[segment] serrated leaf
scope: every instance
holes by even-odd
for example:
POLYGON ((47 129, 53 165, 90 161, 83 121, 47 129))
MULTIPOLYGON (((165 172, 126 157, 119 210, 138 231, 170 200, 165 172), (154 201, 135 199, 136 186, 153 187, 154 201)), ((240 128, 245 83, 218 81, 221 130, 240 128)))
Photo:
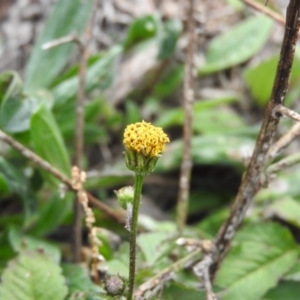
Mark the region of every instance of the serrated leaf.
MULTIPOLYGON (((63 173, 68 176, 71 169, 67 151, 58 126, 51 111, 42 104, 36 111, 33 115, 31 119, 31 125, 30 130, 31 138, 33 142, 36 153, 52 165, 57 168, 63 173)), ((52 182, 58 182, 54 179, 53 177, 52 182)))
POLYGON ((300 286, 299 282, 288 281, 284 281, 279 283, 279 285, 274 288, 267 293, 263 298, 263 300, 295 300, 299 298, 300 292, 300 286))
POLYGON ((12 260, 4 271, 1 277, 2 281, 0 285, 0 299, 19 300, 64 300, 67 294, 67 288, 64 282, 65 281, 61 273, 61 268, 57 265, 45 254, 34 251, 23 251, 16 259, 12 260))
POLYGON ((276 286, 277 282, 281 276, 295 264, 299 253, 299 249, 288 229, 281 226, 275 223, 261 223, 253 225, 247 226, 237 233, 235 241, 237 243, 231 250, 222 264, 216 279, 216 284, 225 288, 222 292, 222 299, 227 300, 240 300, 243 294, 243 300, 255 300, 259 299, 270 289, 276 286))
POLYGON ((77 46, 73 43, 66 44, 46 50, 41 48, 44 43, 72 34, 80 34, 85 27, 93 4, 93 0, 86 1, 76 0, 58 0, 55 5, 51 14, 46 22, 45 26, 34 47, 25 71, 25 85, 27 89, 32 90, 40 88, 44 88, 48 86, 65 66, 72 51, 77 46))
POLYGON ((205 66, 201 66, 199 70, 200 75, 213 73, 239 64, 249 59, 261 49, 269 37, 273 23, 271 19, 263 15, 249 17, 249 18, 239 23, 230 29, 225 31, 224 33, 216 37, 210 42, 207 50, 205 66))
POLYGON ((88 270, 79 265, 71 264, 66 264, 62 266, 63 270, 63 275, 66 277, 70 295, 74 293, 79 292, 87 294, 93 294, 100 293, 104 292, 102 288, 91 281, 88 270))
POLYGON ((169 247, 169 243, 163 243, 170 237, 170 233, 160 232, 154 232, 152 233, 146 233, 139 235, 137 239, 137 243, 144 256, 147 265, 152 266, 162 255, 169 247))

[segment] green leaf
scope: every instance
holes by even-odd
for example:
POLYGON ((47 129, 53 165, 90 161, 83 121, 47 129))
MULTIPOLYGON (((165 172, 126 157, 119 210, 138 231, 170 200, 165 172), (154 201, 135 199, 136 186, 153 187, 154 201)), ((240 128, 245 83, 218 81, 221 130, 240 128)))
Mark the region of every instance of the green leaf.
POLYGON ((42 251, 48 255, 50 257, 51 257, 54 262, 59 263, 61 258, 61 254, 59 248, 52 244, 40 239, 27 235, 23 234, 22 232, 18 230, 14 227, 11 227, 8 233, 9 241, 11 245, 15 252, 20 252, 24 250, 38 250, 42 251))
POLYGON ((240 300, 243 294, 243 300, 255 300, 259 299, 270 289, 276 286, 277 282, 283 274, 295 264, 299 253, 299 249, 288 229, 281 226, 275 223, 259 223, 245 227, 238 233, 235 240, 236 244, 229 253, 222 264, 216 279, 216 284, 225 288, 222 292, 222 299, 227 300, 240 300))
MULTIPOLYGON (((117 59, 121 53, 123 49, 121 46, 117 45, 112 47, 109 51, 102 55, 98 60, 94 61, 87 71, 86 80, 86 91, 90 92, 95 88, 103 90, 110 86, 113 80, 115 72, 115 66, 117 59)), ((61 106, 71 99, 75 97, 78 89, 78 74, 68 79, 63 81, 52 89, 54 100, 55 98, 55 104, 57 107, 61 106)))
POLYGON ((153 15, 150 15, 135 19, 131 25, 130 26, 128 30, 127 36, 124 42, 124 48, 127 49, 134 45, 136 43, 150 38, 155 36, 157 32, 158 28, 158 23, 157 18, 153 15))
MULTIPOLYGON (((235 167, 242 168, 241 158, 245 156, 245 154, 250 153, 253 149, 255 141, 245 136, 205 135, 201 136, 196 136, 192 138, 192 159, 195 164, 211 164, 216 163, 227 164, 231 164, 235 167)), ((178 140, 168 144, 164 153, 157 163, 156 170, 160 172, 175 169, 181 164, 183 144, 182 140, 178 140)))
POLYGON ((8 71, 0 75, 0 90, 2 90, 3 96, 2 101, 0 97, 0 125, 6 132, 13 133, 18 133, 23 132, 29 129, 31 116, 35 109, 42 103, 49 107, 52 107, 53 100, 48 92, 42 91, 37 92, 39 93, 25 94, 23 92, 23 85, 21 80, 18 74, 12 71, 8 71))
POLYGON ((263 300, 294 300, 299 298, 300 292, 300 286, 299 282, 288 281, 284 281, 279 283, 279 285, 269 291, 263 298, 263 300))
POLYGON ((157 97, 165 97, 171 95, 175 90, 179 88, 182 82, 184 74, 184 69, 183 65, 179 65, 177 66, 171 66, 167 73, 157 84, 154 88, 154 92, 157 97))
POLYGON ((76 33, 79 35, 85 27, 88 20, 93 2, 93 0, 84 1, 78 0, 58 0, 55 5, 51 14, 46 22, 45 26, 34 47, 25 71, 25 87, 29 90, 33 90, 47 87, 56 77, 66 65, 74 47, 78 47, 73 43, 65 44, 46 50, 41 49, 43 44, 68 35, 76 33))
POLYGON ((35 194, 32 190, 30 186, 29 180, 24 175, 21 170, 14 165, 0 157, 0 169, 1 177, 3 177, 5 181, 8 186, 9 190, 17 194, 22 200, 24 211, 24 226, 27 226, 35 219, 37 211, 37 199, 35 194))
POLYGON ((59 266, 53 263, 49 257, 43 253, 32 251, 23 251, 16 259, 12 260, 4 271, 1 277, 2 281, 0 285, 0 299, 21 300, 64 300, 67 294, 67 288, 64 283, 65 280, 61 274, 61 270, 59 266))
MULTIPOLYGON (((176 125, 182 125, 184 120, 184 112, 182 108, 174 108, 176 109, 172 109, 165 112, 156 120, 155 125, 160 127, 167 128, 176 125)), ((227 104, 236 102, 239 99, 234 95, 231 96, 214 99, 207 99, 199 101, 198 101, 194 104, 193 111, 194 114, 198 114, 205 113, 207 110, 212 109, 223 104, 227 104)), ((194 123, 195 128, 199 127, 199 122, 201 122, 202 121, 197 118, 195 118, 194 123)))
POLYGON ((271 19, 263 15, 249 17, 249 18, 239 23, 232 28, 226 31, 222 34, 214 38, 209 44, 207 51, 205 64, 199 70, 200 75, 208 74, 222 70, 239 64, 248 60, 260 50, 269 37, 273 23, 271 19))
MULTIPOLYGON (((181 299, 188 300, 204 300, 208 298, 206 298, 206 294, 205 292, 194 289, 188 288, 180 284, 176 283, 171 283, 170 285, 165 288, 163 292, 162 299, 167 300, 181 299)), ((151 299, 155 300, 152 298, 151 298, 151 299)))
POLYGON ((172 19, 163 24, 163 28, 162 35, 160 39, 158 58, 162 60, 169 58, 170 56, 174 54, 176 47, 177 41, 179 37, 182 30, 182 26, 181 22, 177 19, 172 19))
POLYGON ((8 181, 3 174, 0 173, 0 196, 4 196, 8 195, 11 191, 8 181))
POLYGON ((54 231, 65 219, 67 215, 71 213, 73 205, 74 194, 69 193, 62 198, 60 196, 57 192, 51 198, 47 199, 46 203, 43 203, 38 216, 34 223, 31 227, 29 233, 35 236, 41 237, 46 235, 54 231))
MULTIPOLYGON (((60 170, 64 174, 68 176, 71 169, 67 151, 64 144, 62 137, 57 124, 51 111, 43 105, 41 105, 32 116, 30 132, 36 153, 52 165, 60 170)), ((53 182, 57 182, 56 180, 53 182)))
MULTIPOLYGON (((259 105, 264 106, 270 98, 274 82, 275 75, 279 57, 278 55, 274 55, 274 56, 262 62, 256 66, 249 68, 245 70, 244 75, 245 80, 254 99, 259 105)), ((300 67, 299 69, 300 59, 299 54, 295 55, 291 73, 290 90, 294 85, 298 86, 299 73, 300 67)))
POLYGON ((277 201, 267 208, 268 214, 274 215, 282 220, 286 221, 288 223, 292 224, 297 227, 300 228, 300 202, 289 197, 284 197, 277 201))
POLYGON ((99 293, 103 292, 103 289, 99 286, 93 283, 90 278, 89 273, 89 271, 85 268, 79 265, 71 264, 65 264, 62 266, 63 270, 63 274, 67 280, 67 283, 69 291, 69 295, 73 294, 74 293, 79 292, 87 294, 99 293))
POLYGON ((295 265, 284 275, 284 278, 285 280, 289 280, 300 281, 300 261, 297 261, 295 265))
POLYGON ((145 262, 150 266, 151 266, 163 255, 166 250, 170 247, 169 242, 166 243, 166 241, 170 236, 170 234, 165 232, 155 232, 151 233, 147 233, 139 235, 137 239, 137 243, 139 247, 142 252, 145 259, 145 262))

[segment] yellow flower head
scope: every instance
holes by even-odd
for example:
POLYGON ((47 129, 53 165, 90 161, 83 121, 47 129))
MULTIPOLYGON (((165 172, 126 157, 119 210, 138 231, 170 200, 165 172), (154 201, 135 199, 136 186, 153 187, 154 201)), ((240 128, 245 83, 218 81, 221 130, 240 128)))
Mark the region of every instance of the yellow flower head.
POLYGON ((127 149, 130 150, 135 151, 142 154, 146 156, 158 156, 165 150, 165 145, 169 140, 168 136, 163 132, 162 128, 151 125, 151 123, 147 123, 144 121, 129 125, 128 125, 125 130, 124 134, 124 138, 123 142, 127 149))
POLYGON ((156 163, 158 159, 165 149, 165 145, 169 140, 168 136, 163 132, 162 128, 153 126, 149 123, 144 121, 133 124, 127 126, 124 132, 124 138, 123 142, 126 149, 125 153, 126 163, 127 167, 131 170, 145 175, 151 173, 154 168, 156 163))

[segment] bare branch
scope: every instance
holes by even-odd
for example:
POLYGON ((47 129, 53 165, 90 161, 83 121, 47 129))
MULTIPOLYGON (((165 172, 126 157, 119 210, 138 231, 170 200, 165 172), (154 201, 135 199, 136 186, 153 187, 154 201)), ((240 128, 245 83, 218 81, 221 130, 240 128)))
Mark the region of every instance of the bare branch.
POLYGON ((183 258, 177 261, 168 267, 163 270, 153 277, 144 283, 135 291, 134 296, 140 299, 148 299, 154 296, 158 291, 162 289, 165 283, 172 279, 175 273, 185 268, 192 266, 197 261, 201 258, 202 254, 198 247, 198 249, 192 252, 183 258), (147 298, 143 298, 146 294, 147 294, 147 298), (149 295, 146 293, 151 293, 149 295))
POLYGON ((183 92, 185 117, 183 135, 183 154, 180 173, 179 187, 177 209, 177 224, 179 233, 181 233, 186 222, 188 202, 189 197, 190 179, 192 165, 191 150, 192 128, 192 117, 194 97, 194 78, 193 74, 195 45, 195 29, 193 11, 194 13, 194 0, 188 0, 188 41, 186 63, 185 67, 184 90, 183 92))
POLYGON ((273 144, 268 153, 268 157, 271 159, 275 157, 278 153, 295 139, 300 136, 300 123, 297 123, 293 125, 293 126, 290 130, 277 141, 273 144))
POLYGON ((285 25, 285 21, 284 17, 277 13, 265 6, 256 1, 250 0, 243 0, 247 5, 264 14, 270 17, 282 25, 285 25))
POLYGON ((220 230, 216 239, 216 244, 219 252, 216 260, 216 264, 212 271, 213 278, 218 267, 225 255, 238 228, 242 221, 249 206, 251 205, 253 197, 260 188, 261 184, 260 178, 267 156, 268 151, 270 147, 279 122, 279 116, 273 114, 274 108, 279 105, 284 105, 284 101, 289 81, 294 55, 300 24, 300 2, 297 0, 291 0, 287 9, 287 18, 284 37, 272 93, 269 103, 266 109, 262 125, 251 160, 244 175, 237 195, 231 210, 230 216, 220 230))
POLYGON ((291 155, 290 155, 269 166, 267 169, 267 173, 269 174, 273 174, 283 169, 294 165, 300 162, 300 153, 296 153, 291 155))
POLYGON ((278 105, 274 108, 273 113, 276 117, 277 114, 278 116, 282 115, 294 120, 300 122, 300 115, 296 112, 290 109, 289 109, 282 105, 278 105))

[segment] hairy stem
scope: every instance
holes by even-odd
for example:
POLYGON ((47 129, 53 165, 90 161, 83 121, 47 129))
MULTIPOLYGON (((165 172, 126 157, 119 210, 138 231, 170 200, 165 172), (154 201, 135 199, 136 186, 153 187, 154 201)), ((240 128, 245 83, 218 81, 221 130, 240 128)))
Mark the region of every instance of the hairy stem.
POLYGON ((132 212, 132 216, 130 224, 130 254, 129 277, 129 287, 128 291, 127 300, 131 300, 133 296, 133 291, 135 282, 136 262, 136 242, 138 222, 138 216, 141 197, 142 188, 144 177, 145 176, 137 173, 135 175, 134 197, 133 204, 132 212))

